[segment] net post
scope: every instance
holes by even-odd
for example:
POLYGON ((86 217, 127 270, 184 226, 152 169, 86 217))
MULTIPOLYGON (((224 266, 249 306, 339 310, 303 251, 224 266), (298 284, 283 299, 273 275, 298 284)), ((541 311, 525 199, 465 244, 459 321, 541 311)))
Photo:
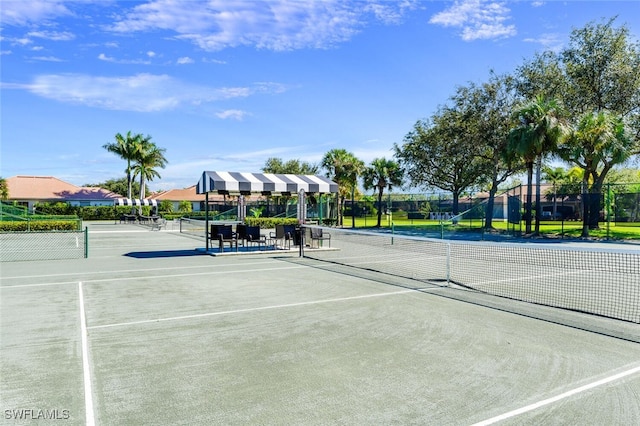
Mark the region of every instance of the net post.
POLYGON ((84 258, 88 258, 88 227, 85 227, 84 232, 84 258))
POLYGON ((391 241, 391 245, 395 244, 394 243, 394 236, 393 238, 395 231, 394 222, 391 222, 391 235, 392 233, 391 241))
POLYGON ((304 247, 305 241, 304 242, 305 233, 305 227, 301 224, 299 227, 300 236, 299 239, 299 257, 304 257, 304 247))

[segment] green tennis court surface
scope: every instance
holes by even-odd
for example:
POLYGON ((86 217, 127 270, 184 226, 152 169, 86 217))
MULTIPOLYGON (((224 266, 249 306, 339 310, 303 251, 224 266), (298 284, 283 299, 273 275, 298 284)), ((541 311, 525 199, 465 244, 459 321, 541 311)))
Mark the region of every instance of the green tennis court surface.
POLYGON ((535 305, 469 291, 342 266, 282 253, 215 257, 196 253, 199 242, 175 232, 154 232, 130 226, 102 224, 89 227, 89 259, 1 263, 1 424, 191 425, 196 424, 433 424, 441 425, 500 424, 636 424, 640 416, 640 343, 639 324, 535 305))

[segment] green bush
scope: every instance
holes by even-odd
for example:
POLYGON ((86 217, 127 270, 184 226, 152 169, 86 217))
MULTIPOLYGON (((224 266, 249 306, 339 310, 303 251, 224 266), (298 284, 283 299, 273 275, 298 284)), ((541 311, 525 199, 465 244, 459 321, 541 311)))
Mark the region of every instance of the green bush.
POLYGON ((0 222, 0 232, 14 232, 37 231, 71 231, 80 230, 81 226, 81 222, 78 220, 35 220, 33 221, 16 221, 10 222, 8 221, 0 222))
POLYGON ((276 225, 294 225, 298 224, 298 220, 295 218, 279 218, 247 217, 244 222, 249 226, 258 226, 262 229, 272 229, 276 227, 276 225))

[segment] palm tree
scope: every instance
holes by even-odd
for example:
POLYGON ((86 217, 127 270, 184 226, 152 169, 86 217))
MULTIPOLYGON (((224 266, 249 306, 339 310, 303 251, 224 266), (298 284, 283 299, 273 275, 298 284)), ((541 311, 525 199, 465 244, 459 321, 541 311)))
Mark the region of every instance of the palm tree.
POLYGON ((564 168, 560 167, 550 168, 552 167, 543 167, 544 179, 548 182, 552 184, 553 190, 553 207, 552 218, 555 220, 557 212, 557 193, 559 184, 567 180, 567 173, 564 168))
POLYGON ((520 121, 520 125, 512 130, 509 135, 509 150, 522 158, 525 163, 528 178, 526 202, 526 233, 531 234, 532 206, 532 184, 534 163, 538 166, 538 181, 536 193, 536 217, 535 234, 539 234, 540 208, 540 181, 539 183, 541 162, 544 156, 557 150, 558 143, 562 140, 566 132, 560 104, 554 99, 547 99, 541 95, 515 112, 520 121))
POLYGON ((119 132, 115 136, 115 142, 103 145, 104 149, 119 156, 123 159, 127 161, 126 173, 127 175, 127 198, 132 199, 132 161, 134 161, 136 155, 142 138, 141 134, 132 135, 131 131, 128 131, 124 138, 119 132))
POLYGON ((365 169, 363 175, 364 180, 363 185, 365 189, 376 189, 378 196, 378 214, 377 227, 381 227, 382 203, 383 192, 386 187, 390 192, 393 186, 402 185, 403 176, 403 172, 398 163, 392 160, 388 160, 384 158, 376 158, 371 162, 370 166, 365 169))
POLYGON ((561 158, 579 167, 584 171, 583 178, 583 237, 589 237, 589 229, 594 229, 598 227, 601 191, 607 174, 615 165, 624 163, 636 152, 634 148, 634 138, 628 135, 622 118, 611 113, 603 111, 595 113, 591 112, 582 115, 573 132, 567 137, 566 141, 560 148, 559 153, 561 158))
MULTIPOLYGON (((327 171, 326 176, 330 178, 337 183, 339 188, 338 201, 338 225, 343 225, 343 211, 344 201, 349 193, 354 196, 358 176, 361 174, 365 164, 353 154, 343 149, 332 149, 325 154, 321 162, 321 166, 327 171)), ((352 226, 355 225, 352 211, 352 226)))
POLYGON ((135 157, 134 156, 135 163, 132 169, 135 177, 140 176, 140 199, 145 199, 145 181, 150 181, 157 177, 161 177, 156 169, 157 167, 164 168, 168 162, 164 155, 165 149, 158 148, 151 140, 150 135, 145 138, 141 138, 135 157))

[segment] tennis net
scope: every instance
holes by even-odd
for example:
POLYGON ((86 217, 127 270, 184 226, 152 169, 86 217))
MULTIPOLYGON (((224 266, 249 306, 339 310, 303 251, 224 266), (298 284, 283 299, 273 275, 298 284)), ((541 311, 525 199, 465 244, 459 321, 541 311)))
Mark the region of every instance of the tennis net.
POLYGON ((305 248, 304 257, 445 286, 465 288, 501 297, 633 322, 640 323, 640 252, 629 250, 553 247, 542 247, 524 244, 451 241, 332 228, 323 230, 331 234, 331 248, 315 249, 305 248))
POLYGON ((195 237, 205 239, 205 220, 201 220, 186 218, 180 218, 180 233, 191 237, 195 237))

